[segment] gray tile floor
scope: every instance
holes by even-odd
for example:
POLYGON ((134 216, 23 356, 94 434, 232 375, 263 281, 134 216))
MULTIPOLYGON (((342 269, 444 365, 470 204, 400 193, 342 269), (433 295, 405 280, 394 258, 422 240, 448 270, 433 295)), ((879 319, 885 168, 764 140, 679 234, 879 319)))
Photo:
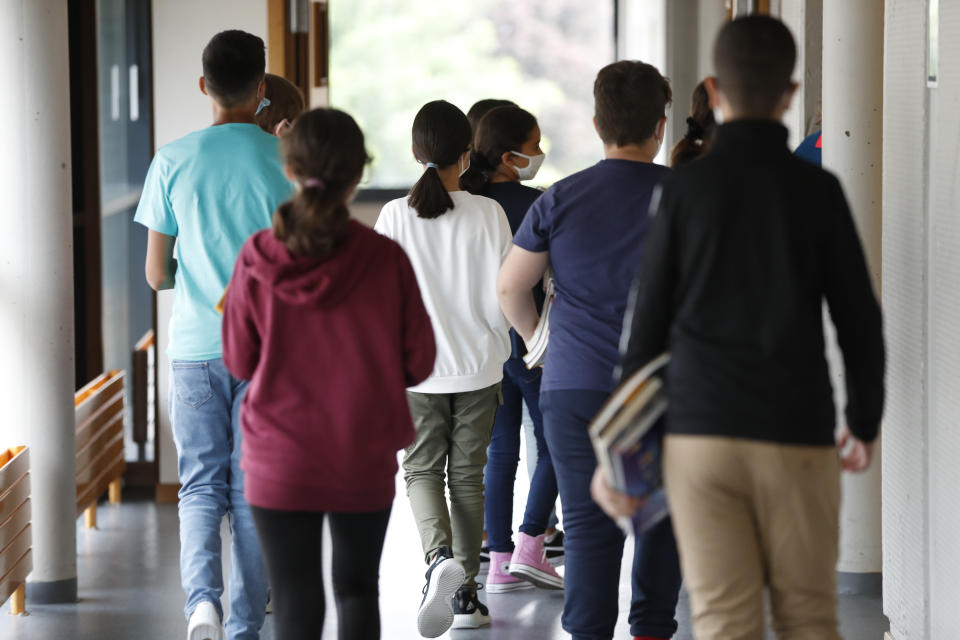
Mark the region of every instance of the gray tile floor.
MULTIPOLYGON (((78 560, 80 602, 74 605, 28 606, 29 616, 13 618, 4 611, 0 616, 0 638, 7 640, 177 640, 185 637, 185 624, 182 614, 183 597, 179 587, 177 515, 175 505, 157 505, 149 501, 129 500, 121 506, 100 505, 99 530, 78 529, 78 560)), ((420 600, 423 571, 415 529, 405 497, 398 491, 383 558, 381 586, 382 636, 393 640, 416 640, 415 612, 420 600)), ((484 595, 495 621, 490 629, 448 634, 454 640, 536 640, 568 637, 559 626, 563 595, 557 592, 528 591, 517 594, 484 595)), ((840 604, 841 626, 845 640, 881 640, 887 627, 879 598, 843 597, 840 604)), ((629 603, 629 566, 621 572, 621 617, 616 638, 630 638, 625 618, 629 603)), ((691 640, 688 604, 684 596, 680 609, 680 630, 676 640, 691 640)), ((323 638, 336 638, 336 622, 332 614, 327 621, 323 638)), ((260 638, 274 640, 269 616, 260 638)), ((518 495, 525 495, 525 481, 518 480, 518 495)))

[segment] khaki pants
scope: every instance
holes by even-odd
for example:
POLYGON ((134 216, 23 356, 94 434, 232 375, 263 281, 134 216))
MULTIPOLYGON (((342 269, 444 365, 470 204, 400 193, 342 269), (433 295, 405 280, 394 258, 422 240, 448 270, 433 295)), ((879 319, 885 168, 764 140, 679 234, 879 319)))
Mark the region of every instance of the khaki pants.
POLYGON ((840 464, 835 447, 797 446, 729 438, 678 435, 665 438, 665 480, 684 577, 691 599, 694 635, 697 640, 762 640, 764 636, 764 586, 769 587, 774 632, 779 640, 838 640, 835 582, 839 532, 840 464))
POLYGON ((463 565, 466 575, 465 586, 475 587, 480 565, 484 510, 483 474, 493 426, 500 401, 500 383, 478 391, 448 394, 427 394, 408 392, 408 400, 416 431, 415 441, 405 452, 403 463, 407 492, 418 527, 424 554, 427 562, 440 546, 451 546, 456 559, 463 565), (445 488, 449 486, 450 506, 448 511, 445 488), (448 478, 445 484, 445 470, 448 478))

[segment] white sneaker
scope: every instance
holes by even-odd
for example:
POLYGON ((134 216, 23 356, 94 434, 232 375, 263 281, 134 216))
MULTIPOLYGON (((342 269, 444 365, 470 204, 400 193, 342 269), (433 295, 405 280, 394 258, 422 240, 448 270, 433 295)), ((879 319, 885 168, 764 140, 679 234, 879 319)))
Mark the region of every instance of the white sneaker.
POLYGON ((209 601, 202 601, 196 607, 190 617, 188 627, 187 640, 225 640, 225 632, 217 610, 213 603, 209 601))

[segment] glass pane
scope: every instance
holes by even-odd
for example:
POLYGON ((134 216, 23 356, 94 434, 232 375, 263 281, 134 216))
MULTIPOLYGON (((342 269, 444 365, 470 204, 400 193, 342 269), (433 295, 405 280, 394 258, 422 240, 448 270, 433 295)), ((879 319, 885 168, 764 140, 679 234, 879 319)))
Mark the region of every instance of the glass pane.
MULTIPOLYGON (((146 240, 146 229, 132 221, 147 167, 152 155, 151 104, 149 65, 149 4, 140 0, 97 0, 97 15, 101 221, 101 273, 103 360, 105 370, 122 369, 131 375, 133 346, 153 325, 153 296, 143 277, 146 240)), ((138 451, 131 434, 132 378, 128 376, 125 423, 128 460, 138 460, 138 451)))
POLYGON ((131 191, 128 174, 127 143, 129 111, 130 103, 125 11, 125 0, 100 0, 98 4, 99 112, 101 191, 101 201, 108 206, 131 191))
POLYGON ((602 146, 594 131, 592 87, 598 69, 614 60, 613 2, 573 0, 461 0, 457 2, 438 2, 434 0, 351 0, 331 3, 331 104, 352 114, 365 132, 374 161, 362 188, 409 188, 421 171, 412 157, 410 131, 415 114, 425 102, 441 98, 457 104, 465 113, 476 100, 487 98, 511 99, 538 117, 548 158, 535 180, 543 186, 596 162, 602 155, 602 146))

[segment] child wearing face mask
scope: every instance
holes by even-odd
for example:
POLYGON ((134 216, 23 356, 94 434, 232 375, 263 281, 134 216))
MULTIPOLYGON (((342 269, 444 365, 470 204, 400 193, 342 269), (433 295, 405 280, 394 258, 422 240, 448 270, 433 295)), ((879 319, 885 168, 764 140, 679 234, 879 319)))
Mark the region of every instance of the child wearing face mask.
MULTIPOLYGON (((264 78, 265 94, 258 105, 255 115, 256 124, 264 131, 279 138, 290 129, 293 122, 305 109, 305 101, 302 93, 298 87, 288 80, 278 75, 267 73, 264 78)), ((226 289, 215 307, 217 313, 222 313, 226 295, 226 289)))
MULTIPOLYGON (((550 589, 563 589, 563 579, 548 562, 544 550, 544 541, 550 515, 558 495, 556 479, 544 435, 539 403, 541 368, 528 369, 523 360, 526 347, 515 331, 511 330, 512 355, 505 365, 502 389, 504 401, 495 423, 485 475, 486 499, 486 522, 490 560, 486 588, 491 593, 505 593, 535 585, 550 589), (515 546, 512 537, 513 491, 519 456, 522 407, 525 401, 533 424, 537 455, 536 467, 532 477, 523 520, 515 546)), ((460 184, 468 191, 494 199, 503 206, 513 233, 519 228, 527 211, 542 192, 520 183, 534 178, 545 157, 540 147, 541 131, 534 116, 517 106, 499 106, 485 114, 476 127, 470 169, 460 178, 460 184)), ((538 285, 532 290, 539 310, 544 301, 543 287, 538 285)))
POLYGON ((291 195, 292 186, 284 174, 277 139, 258 128, 254 114, 264 96, 265 46, 261 37, 231 29, 214 35, 203 51, 200 90, 212 100, 213 124, 160 148, 151 163, 134 220, 149 229, 145 270, 148 282, 155 289, 173 289, 174 300, 168 347, 170 362, 170 419, 178 454, 181 576, 186 597, 187 637, 217 640, 256 637, 264 621, 267 598, 267 583, 253 518, 244 496, 244 474, 238 467, 241 443, 240 406, 248 386, 224 367, 220 317, 214 308, 244 242, 251 234, 270 226, 272 212, 291 195), (221 558, 221 520, 230 517, 232 544, 229 595, 230 617, 222 624, 224 583, 221 558))
POLYGON ((406 485, 428 567, 423 599, 418 614, 418 629, 424 637, 438 637, 450 628, 474 628, 490 623, 489 611, 476 597, 484 510, 483 472, 500 396, 503 365, 510 353, 508 327, 496 299, 496 275, 511 246, 512 236, 506 214, 496 201, 460 190, 459 179, 470 163, 471 128, 466 116, 457 107, 443 100, 427 103, 415 117, 412 133, 414 157, 425 169, 408 196, 385 204, 374 229, 398 242, 408 254, 434 328, 438 356, 429 379, 408 389, 407 396, 416 431, 415 442, 406 450, 403 462, 406 485), (448 507, 445 493, 448 488, 451 501, 448 507))
POLYGON ((302 91, 294 84, 285 78, 268 72, 265 76, 265 95, 258 107, 255 118, 258 125, 265 131, 278 137, 287 131, 291 126, 293 122, 305 109, 305 102, 302 91))

